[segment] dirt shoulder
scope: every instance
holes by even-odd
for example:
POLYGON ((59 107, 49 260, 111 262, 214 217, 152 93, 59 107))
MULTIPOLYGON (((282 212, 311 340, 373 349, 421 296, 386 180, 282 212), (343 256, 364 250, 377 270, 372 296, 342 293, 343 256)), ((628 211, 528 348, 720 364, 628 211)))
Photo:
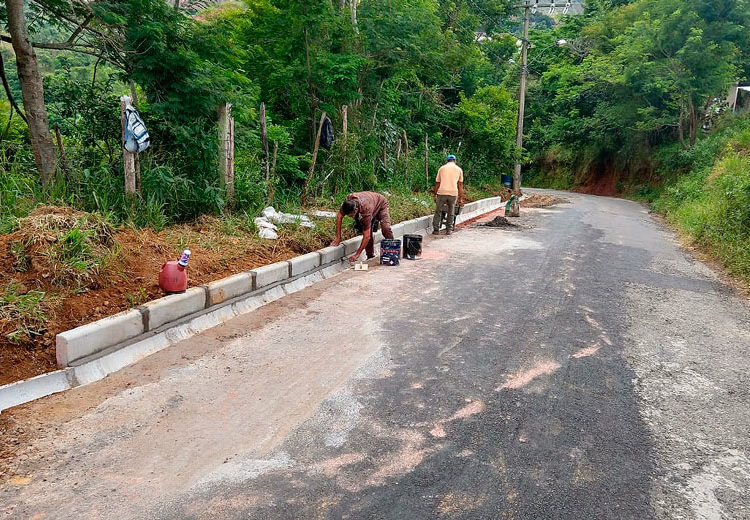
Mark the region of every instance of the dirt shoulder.
POLYGON ((0 385, 50 371, 56 368, 54 342, 56 333, 105 317, 163 296, 158 284, 158 271, 165 261, 178 258, 182 248, 189 247, 193 253, 189 267, 189 285, 196 286, 263 265, 284 260, 305 252, 323 247, 330 241, 329 225, 313 233, 291 228, 282 233, 279 240, 269 241, 258 238, 253 230, 227 229, 226 222, 216 218, 204 218, 196 223, 168 228, 159 232, 123 228, 113 233, 113 245, 117 250, 110 263, 97 271, 81 290, 75 282, 67 279, 41 259, 24 271, 17 271, 13 250, 24 236, 22 231, 0 237, 0 276, 22 297, 36 291, 44 295, 38 305, 41 322, 28 325, 34 330, 16 339, 13 334, 23 326, 18 316, 4 316, 0 323, 0 385))

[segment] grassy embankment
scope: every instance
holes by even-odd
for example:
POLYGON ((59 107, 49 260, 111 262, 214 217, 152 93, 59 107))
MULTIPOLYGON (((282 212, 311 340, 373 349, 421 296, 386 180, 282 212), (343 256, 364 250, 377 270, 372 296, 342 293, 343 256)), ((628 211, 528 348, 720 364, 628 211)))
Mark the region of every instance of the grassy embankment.
POLYGON ((662 186, 653 193, 646 192, 637 194, 652 202, 654 209, 666 216, 668 220, 697 245, 722 261, 730 272, 750 283, 750 116, 733 120, 723 128, 701 140, 690 150, 673 149, 667 150, 661 168, 668 175, 662 186))

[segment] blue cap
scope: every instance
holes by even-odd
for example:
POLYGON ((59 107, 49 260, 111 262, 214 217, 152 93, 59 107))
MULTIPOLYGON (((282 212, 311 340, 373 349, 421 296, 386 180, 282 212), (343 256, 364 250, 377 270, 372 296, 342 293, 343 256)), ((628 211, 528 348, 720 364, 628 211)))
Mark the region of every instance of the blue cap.
POLYGON ((452 154, 449 154, 446 159, 447 161, 454 160, 454 161, 456 160, 456 156, 452 154))

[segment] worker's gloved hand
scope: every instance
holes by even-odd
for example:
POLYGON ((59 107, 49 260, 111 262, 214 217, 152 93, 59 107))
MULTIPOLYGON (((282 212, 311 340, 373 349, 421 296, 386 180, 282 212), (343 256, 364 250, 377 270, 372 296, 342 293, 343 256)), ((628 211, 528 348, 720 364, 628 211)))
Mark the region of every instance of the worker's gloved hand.
POLYGON ((350 262, 355 263, 359 257, 361 255, 357 254, 355 254, 351 256, 350 255, 349 260, 350 262))
POLYGON ((334 239, 330 244, 330 246, 334 247, 339 245, 340 244, 340 240, 338 239, 334 239))

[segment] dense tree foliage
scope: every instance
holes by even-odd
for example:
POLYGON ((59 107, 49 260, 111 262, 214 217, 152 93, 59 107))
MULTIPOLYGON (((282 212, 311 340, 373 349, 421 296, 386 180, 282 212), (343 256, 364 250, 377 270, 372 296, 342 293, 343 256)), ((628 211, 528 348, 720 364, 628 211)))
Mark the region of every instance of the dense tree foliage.
MULTIPOLYGON (((10 32, 0 32, 8 102, 0 113, 1 167, 13 176, 17 203, 52 198, 140 223, 180 220, 227 210, 227 201, 217 175, 217 107, 231 102, 235 119, 236 208, 250 212, 272 199, 281 204, 298 202, 306 185, 314 196, 335 196, 347 189, 425 189, 425 138, 432 171, 447 152, 456 152, 467 173, 467 183, 483 184, 509 172, 518 157, 527 161, 526 181, 565 187, 585 183, 605 174, 651 180, 658 167, 652 150, 674 142, 690 149, 713 122, 731 83, 746 79, 750 68, 750 13, 744 0, 588 0, 585 15, 552 19, 541 11, 532 16, 525 151, 516 150, 514 139, 519 67, 519 17, 509 0, 254 0, 217 4, 168 0, 28 0, 25 5, 27 26, 43 80, 45 107, 50 126, 58 128, 68 164, 55 149, 57 181, 42 192, 38 185, 39 166, 30 150, 34 138, 20 121, 22 90, 10 32), (140 156, 142 187, 137 204, 124 200, 117 99, 123 94, 133 95, 152 135, 153 147, 140 156), (337 138, 331 149, 321 149, 312 165, 315 136, 322 111, 331 118, 337 138), (270 181, 266 183, 263 151, 259 133, 259 104, 267 106, 270 181), (344 107, 347 115, 347 136, 342 136, 344 107)), ((0 8, 0 22, 8 26, 9 10, 0 8)))
POLYGON ((678 141, 686 148, 694 145, 703 125, 726 96, 731 84, 747 77, 750 47, 749 10, 743 0, 639 0, 632 2, 604 0, 592 0, 585 16, 574 19, 552 31, 534 34, 531 40, 540 42, 539 49, 557 38, 566 38, 568 47, 545 54, 531 51, 532 69, 537 79, 530 91, 530 147, 537 160, 538 174, 549 176, 562 186, 590 181, 591 177, 612 172, 636 174, 653 173, 652 150, 662 144, 678 141))
MULTIPOLYGON (((332 118, 337 139, 331 150, 321 149, 310 185, 315 196, 362 188, 426 189, 424 158, 426 135, 432 171, 447 151, 460 151, 468 182, 484 183, 507 171, 517 155, 508 138, 514 133, 514 100, 502 84, 517 48, 508 27, 508 0, 335 0, 250 0, 210 7, 160 0, 128 0, 84 2, 77 0, 30 0, 26 14, 44 80, 44 97, 50 125, 59 127, 67 158, 67 168, 57 163, 58 181, 46 193, 83 208, 142 223, 190 218, 204 212, 219 212, 227 206, 217 175, 217 110, 220 103, 231 102, 236 120, 235 141, 237 206, 250 212, 274 196, 278 202, 297 201, 310 173, 315 132, 323 110, 332 118), (133 95, 151 134, 153 146, 140 157, 142 186, 140 203, 128 204, 123 195, 118 99, 121 94, 133 95), (272 168, 272 186, 265 184, 258 121, 260 102, 266 103, 272 168), (347 106, 347 137, 343 140, 342 106, 347 106)), ((26 179, 38 175, 17 135, 5 132, 3 144, 2 168, 26 179)), ((9 47, 1 47, 12 97, 20 92, 15 58, 9 47)), ((13 115, 1 114, 3 128, 13 115)))

